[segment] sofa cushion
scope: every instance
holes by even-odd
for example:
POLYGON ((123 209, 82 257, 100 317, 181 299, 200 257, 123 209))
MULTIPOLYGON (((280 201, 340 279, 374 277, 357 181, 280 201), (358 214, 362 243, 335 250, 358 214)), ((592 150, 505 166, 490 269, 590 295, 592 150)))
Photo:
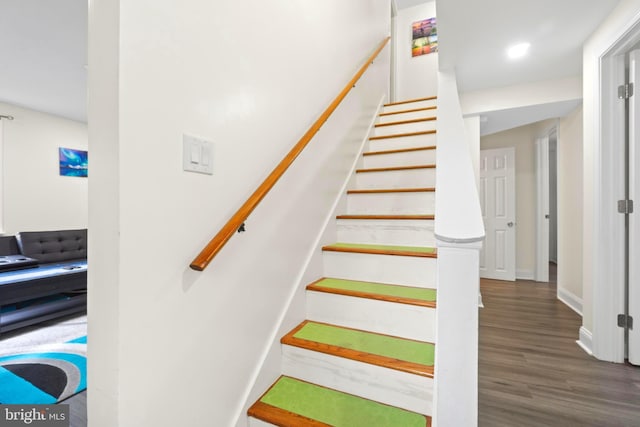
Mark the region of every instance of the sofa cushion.
POLYGON ((20 254, 20 250, 19 250, 15 236, 0 236, 0 255, 16 255, 20 254))
POLYGON ((20 232, 16 234, 16 239, 19 247, 22 254, 28 257, 34 258, 43 263, 51 263, 77 259, 86 259, 87 255, 87 229, 80 229, 78 230, 40 231, 32 232, 20 232))

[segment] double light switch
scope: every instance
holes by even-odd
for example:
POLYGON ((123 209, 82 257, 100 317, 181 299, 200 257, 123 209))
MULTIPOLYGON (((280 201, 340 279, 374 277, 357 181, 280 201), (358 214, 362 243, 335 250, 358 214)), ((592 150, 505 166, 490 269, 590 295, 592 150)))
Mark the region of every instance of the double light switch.
POLYGON ((212 175, 213 173, 213 143, 203 139, 184 134, 183 137, 183 170, 188 171, 212 175))

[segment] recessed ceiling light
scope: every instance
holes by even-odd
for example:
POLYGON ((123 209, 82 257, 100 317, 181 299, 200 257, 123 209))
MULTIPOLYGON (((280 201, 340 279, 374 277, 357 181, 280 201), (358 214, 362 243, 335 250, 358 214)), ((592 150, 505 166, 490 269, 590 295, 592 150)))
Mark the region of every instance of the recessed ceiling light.
POLYGON ((530 43, 521 43, 514 45, 509 48, 508 47, 507 53, 508 57, 512 59, 517 59, 522 57, 526 55, 530 46, 530 43))

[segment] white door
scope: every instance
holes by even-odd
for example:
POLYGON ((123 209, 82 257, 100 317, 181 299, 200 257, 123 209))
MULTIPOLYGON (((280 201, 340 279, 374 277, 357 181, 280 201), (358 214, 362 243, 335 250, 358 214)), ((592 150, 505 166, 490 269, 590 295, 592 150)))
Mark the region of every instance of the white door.
POLYGON ((486 236, 480 256, 480 276, 486 278, 514 281, 516 276, 516 240, 515 217, 515 147, 480 151, 480 197, 486 236))
POLYGON ((631 364, 640 365, 640 236, 640 186, 640 126, 638 122, 640 111, 640 96, 637 92, 640 88, 640 51, 636 50, 630 53, 629 81, 634 85, 634 94, 629 99, 629 199, 635 201, 634 212, 629 215, 629 292, 628 296, 629 314, 634 322, 633 327, 629 330, 628 345, 628 359, 631 364))

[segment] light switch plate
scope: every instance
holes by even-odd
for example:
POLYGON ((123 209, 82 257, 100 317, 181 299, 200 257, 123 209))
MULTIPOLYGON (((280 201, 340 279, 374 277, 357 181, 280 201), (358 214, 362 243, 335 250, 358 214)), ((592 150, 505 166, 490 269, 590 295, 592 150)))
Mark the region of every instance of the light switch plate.
POLYGON ((204 139, 185 134, 183 134, 183 170, 193 172, 213 175, 213 143, 204 139))

